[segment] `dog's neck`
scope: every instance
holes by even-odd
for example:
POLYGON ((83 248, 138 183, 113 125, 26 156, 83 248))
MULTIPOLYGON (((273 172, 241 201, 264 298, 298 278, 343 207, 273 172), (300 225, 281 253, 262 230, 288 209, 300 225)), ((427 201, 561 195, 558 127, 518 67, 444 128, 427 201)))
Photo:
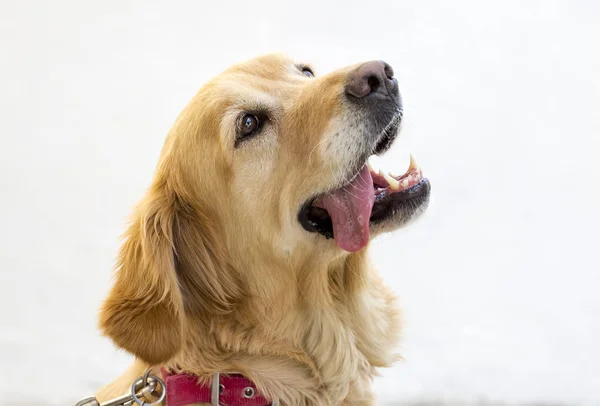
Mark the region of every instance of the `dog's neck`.
POLYGON ((339 255, 334 260, 324 261, 317 255, 298 256, 282 260, 251 255, 247 255, 244 268, 238 270, 245 293, 231 313, 224 315, 206 314, 188 315, 185 337, 189 337, 181 353, 167 366, 184 371, 191 372, 205 379, 218 372, 240 372, 267 386, 260 389, 268 394, 272 391, 293 391, 295 385, 317 389, 336 374, 336 368, 357 370, 356 363, 364 359, 356 347, 348 314, 366 283, 368 266, 365 251, 356 254, 339 255), (344 347, 344 358, 332 362, 327 359, 340 352, 334 347, 344 347), (282 377, 297 380, 297 384, 283 383, 282 377))
POLYGON ((330 247, 324 248, 316 248, 312 246, 296 247, 293 253, 288 255, 277 250, 269 257, 259 251, 249 251, 236 258, 244 258, 244 264, 235 264, 241 277, 252 292, 266 293, 261 298, 272 296, 275 291, 290 292, 290 287, 294 286, 302 291, 302 296, 308 301, 313 304, 321 305, 320 301, 333 295, 342 287, 351 291, 360 287, 360 281, 364 279, 360 273, 364 271, 367 259, 366 250, 354 254, 345 253, 341 250, 330 247))

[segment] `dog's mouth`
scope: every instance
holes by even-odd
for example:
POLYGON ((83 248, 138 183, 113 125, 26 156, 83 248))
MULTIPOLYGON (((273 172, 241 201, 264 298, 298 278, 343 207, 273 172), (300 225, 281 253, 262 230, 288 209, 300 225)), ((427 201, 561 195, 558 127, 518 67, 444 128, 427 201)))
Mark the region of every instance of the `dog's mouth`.
POLYGON ((328 238, 334 238, 339 247, 350 252, 356 252, 368 244, 371 225, 381 222, 391 217, 404 207, 416 204, 417 200, 426 198, 430 190, 430 183, 423 175, 412 154, 408 171, 400 176, 387 174, 381 170, 375 170, 368 162, 364 164, 352 180, 340 188, 319 196, 306 203, 299 215, 300 224, 308 231, 317 232, 328 238))

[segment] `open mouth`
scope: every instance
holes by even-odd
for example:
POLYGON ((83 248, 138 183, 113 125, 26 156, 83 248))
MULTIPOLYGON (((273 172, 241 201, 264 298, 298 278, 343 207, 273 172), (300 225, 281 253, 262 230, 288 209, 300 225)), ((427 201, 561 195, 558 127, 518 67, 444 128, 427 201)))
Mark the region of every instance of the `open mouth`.
POLYGON ((355 252, 366 246, 369 240, 370 226, 380 223, 393 216, 400 211, 411 206, 418 205, 426 198, 430 190, 430 183, 423 175, 412 154, 409 167, 403 175, 397 176, 374 169, 367 161, 349 183, 342 187, 326 194, 317 197, 305 205, 298 216, 303 227, 308 231, 317 232, 328 238, 334 238, 339 247, 350 252, 355 252))

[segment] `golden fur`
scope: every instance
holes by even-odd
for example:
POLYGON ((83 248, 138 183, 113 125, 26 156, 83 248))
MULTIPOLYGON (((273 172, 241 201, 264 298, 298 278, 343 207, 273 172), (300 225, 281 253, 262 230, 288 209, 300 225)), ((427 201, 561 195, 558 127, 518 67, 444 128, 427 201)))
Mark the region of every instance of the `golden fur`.
POLYGON ((314 193, 341 181, 340 167, 346 161, 345 145, 337 145, 331 128, 345 113, 341 100, 345 78, 353 66, 316 78, 303 77, 292 61, 280 55, 268 55, 234 66, 206 84, 183 111, 168 136, 151 187, 135 211, 120 254, 114 285, 101 310, 100 328, 116 345, 135 355, 137 360, 125 374, 96 394, 101 402, 126 393, 134 377, 140 375, 147 365, 191 372, 207 380, 213 373, 238 371, 248 376, 268 398, 278 397, 283 405, 369 405, 375 403, 371 385, 377 367, 388 367, 398 358, 395 352, 400 330, 399 312, 393 295, 370 264, 366 250, 351 254, 340 250, 333 241, 303 230, 297 223, 298 206, 314 193), (269 109, 270 119, 259 138, 235 148, 235 121, 239 112, 258 107, 269 109))

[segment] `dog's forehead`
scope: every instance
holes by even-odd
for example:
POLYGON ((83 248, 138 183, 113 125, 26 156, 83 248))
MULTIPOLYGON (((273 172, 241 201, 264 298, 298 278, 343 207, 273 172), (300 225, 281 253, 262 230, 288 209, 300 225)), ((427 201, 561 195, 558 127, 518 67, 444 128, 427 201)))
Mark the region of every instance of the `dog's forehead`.
POLYGON ((254 94, 260 93, 264 95, 270 95, 278 98, 282 101, 294 93, 307 83, 305 78, 297 67, 301 65, 289 57, 277 54, 272 54, 259 57, 233 66, 223 72, 212 80, 212 88, 223 97, 229 96, 232 100, 238 100, 245 97, 250 97, 254 94))
POLYGON ((291 58, 282 54, 269 54, 267 55, 263 55, 232 66, 223 73, 226 74, 245 74, 251 76, 261 77, 267 79, 275 79, 283 77, 289 74, 291 69, 295 66, 295 61, 291 58))

